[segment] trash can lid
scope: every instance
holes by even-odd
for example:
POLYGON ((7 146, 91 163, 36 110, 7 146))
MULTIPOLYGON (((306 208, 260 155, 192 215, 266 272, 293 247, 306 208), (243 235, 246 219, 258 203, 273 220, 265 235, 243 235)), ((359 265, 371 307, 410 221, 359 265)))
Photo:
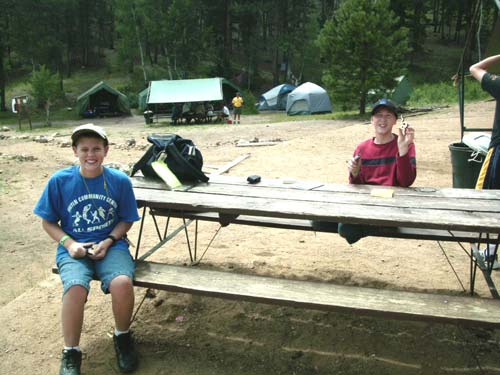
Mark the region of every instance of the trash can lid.
POLYGON ((462 139, 462 142, 475 151, 485 155, 487 154, 491 139, 491 135, 486 133, 472 133, 468 134, 465 134, 462 139))

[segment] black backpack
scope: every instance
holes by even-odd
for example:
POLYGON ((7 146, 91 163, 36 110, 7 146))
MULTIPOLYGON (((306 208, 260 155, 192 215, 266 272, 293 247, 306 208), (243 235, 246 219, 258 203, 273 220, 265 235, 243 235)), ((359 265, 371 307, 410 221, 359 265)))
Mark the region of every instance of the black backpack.
POLYGON ((167 155, 165 162, 169 168, 181 182, 197 182, 199 181, 206 182, 210 179, 202 172, 203 160, 202 154, 196 147, 192 141, 175 134, 152 134, 146 138, 152 145, 134 166, 131 172, 132 177, 139 169, 145 177, 159 178, 151 165, 155 161, 160 157, 163 152, 167 155))

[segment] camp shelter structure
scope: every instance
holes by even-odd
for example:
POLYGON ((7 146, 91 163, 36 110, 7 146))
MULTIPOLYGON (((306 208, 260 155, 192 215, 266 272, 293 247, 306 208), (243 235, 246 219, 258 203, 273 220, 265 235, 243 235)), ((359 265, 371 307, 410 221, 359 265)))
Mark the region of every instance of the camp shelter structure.
POLYGON ((290 92, 291 92, 297 87, 294 85, 286 83, 274 87, 261 95, 259 99, 258 108, 259 111, 266 110, 285 110, 286 108, 287 98, 290 92))
POLYGON ((139 93, 137 98, 138 102, 137 101, 139 111, 143 112, 147 107, 147 103, 149 92, 150 87, 147 87, 139 93))
POLYGON ((239 90, 240 91, 238 87, 226 79, 217 77, 217 78, 183 79, 185 80, 170 80, 150 81, 149 94, 147 103, 151 108, 155 105, 173 103, 187 103, 211 101, 223 101, 228 104, 239 90))
POLYGON ((404 105, 408 101, 413 90, 412 86, 409 80, 406 76, 403 75, 396 78, 395 80, 397 84, 390 96, 391 100, 400 105, 404 105))
POLYGON ((288 95, 286 109, 288 115, 310 114, 321 113, 327 113, 332 112, 332 105, 330 99, 326 90, 319 86, 310 82, 306 82, 299 86, 288 95))
POLYGON ((76 105, 78 113, 83 116, 117 116, 126 114, 130 114, 130 105, 127 96, 115 89, 105 82, 101 81, 85 92, 78 96, 76 105))

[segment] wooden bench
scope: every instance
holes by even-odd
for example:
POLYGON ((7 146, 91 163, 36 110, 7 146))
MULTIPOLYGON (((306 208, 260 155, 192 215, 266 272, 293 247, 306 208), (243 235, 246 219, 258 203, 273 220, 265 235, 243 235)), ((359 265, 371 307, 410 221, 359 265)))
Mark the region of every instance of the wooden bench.
MULTIPOLYGON (((457 243, 469 254, 471 266, 470 271, 470 295, 474 294, 476 274, 476 267, 479 266, 491 294, 495 298, 500 299, 500 295, 491 277, 493 263, 484 261, 478 254, 477 242, 478 234, 474 232, 458 231, 450 231, 434 229, 403 227, 378 227, 376 231, 371 231, 370 236, 377 237, 419 240, 426 240, 457 243), (466 243, 470 247, 467 251, 462 243, 466 243)), ((191 220, 186 225, 195 220, 218 222, 222 227, 231 224, 286 229, 310 231, 329 233, 338 233, 337 225, 328 225, 331 223, 323 223, 316 225, 310 220, 291 219, 243 215, 239 216, 219 214, 211 212, 189 212, 154 208, 150 208, 150 213, 153 217, 156 230, 161 240, 160 230, 155 216, 175 217, 191 220)), ((195 241, 193 251, 189 243, 190 241, 186 231, 189 254, 192 262, 196 263, 197 241, 195 241)), ((495 244, 497 240, 496 234, 488 234, 481 237, 482 246, 488 243, 495 244)), ((140 259, 144 259, 153 252, 150 252, 140 259)), ((180 227, 176 232, 180 232, 180 227)))
MULTIPOLYGON (((207 270, 196 267, 175 266, 147 261, 138 261, 134 282, 134 286, 221 298, 329 311, 377 316, 400 319, 417 320, 490 327, 496 328, 500 327, 500 300, 438 294, 421 293, 339 285, 323 282, 283 279, 222 271, 207 270)), ((53 272, 58 273, 58 268, 54 267, 53 272)))
POLYGON ((172 113, 170 112, 158 112, 153 114, 153 119, 155 119, 157 123, 158 122, 162 119, 168 120, 172 118, 172 113))

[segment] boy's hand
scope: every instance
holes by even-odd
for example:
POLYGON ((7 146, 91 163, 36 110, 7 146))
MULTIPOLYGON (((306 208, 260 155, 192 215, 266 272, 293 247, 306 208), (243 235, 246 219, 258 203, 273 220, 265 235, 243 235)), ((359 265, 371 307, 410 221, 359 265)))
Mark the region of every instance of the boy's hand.
POLYGON ((109 247, 109 242, 108 242, 104 240, 96 244, 93 244, 92 248, 88 251, 87 255, 90 259, 94 260, 98 260, 104 258, 106 254, 109 247))
POLYGON ((353 177, 357 177, 360 171, 361 165, 361 155, 357 155, 352 158, 353 159, 348 160, 348 168, 349 172, 353 177))
POLYGON ((76 258, 82 258, 86 256, 91 250, 95 244, 96 243, 90 242, 86 243, 82 243, 74 241, 70 245, 67 249, 71 257, 76 258))
POLYGON ((403 156, 407 154, 408 152, 409 145, 413 143, 414 139, 414 135, 415 131, 413 127, 406 123, 404 123, 403 126, 399 127, 398 130, 399 133, 397 142, 398 146, 399 156, 403 156))

